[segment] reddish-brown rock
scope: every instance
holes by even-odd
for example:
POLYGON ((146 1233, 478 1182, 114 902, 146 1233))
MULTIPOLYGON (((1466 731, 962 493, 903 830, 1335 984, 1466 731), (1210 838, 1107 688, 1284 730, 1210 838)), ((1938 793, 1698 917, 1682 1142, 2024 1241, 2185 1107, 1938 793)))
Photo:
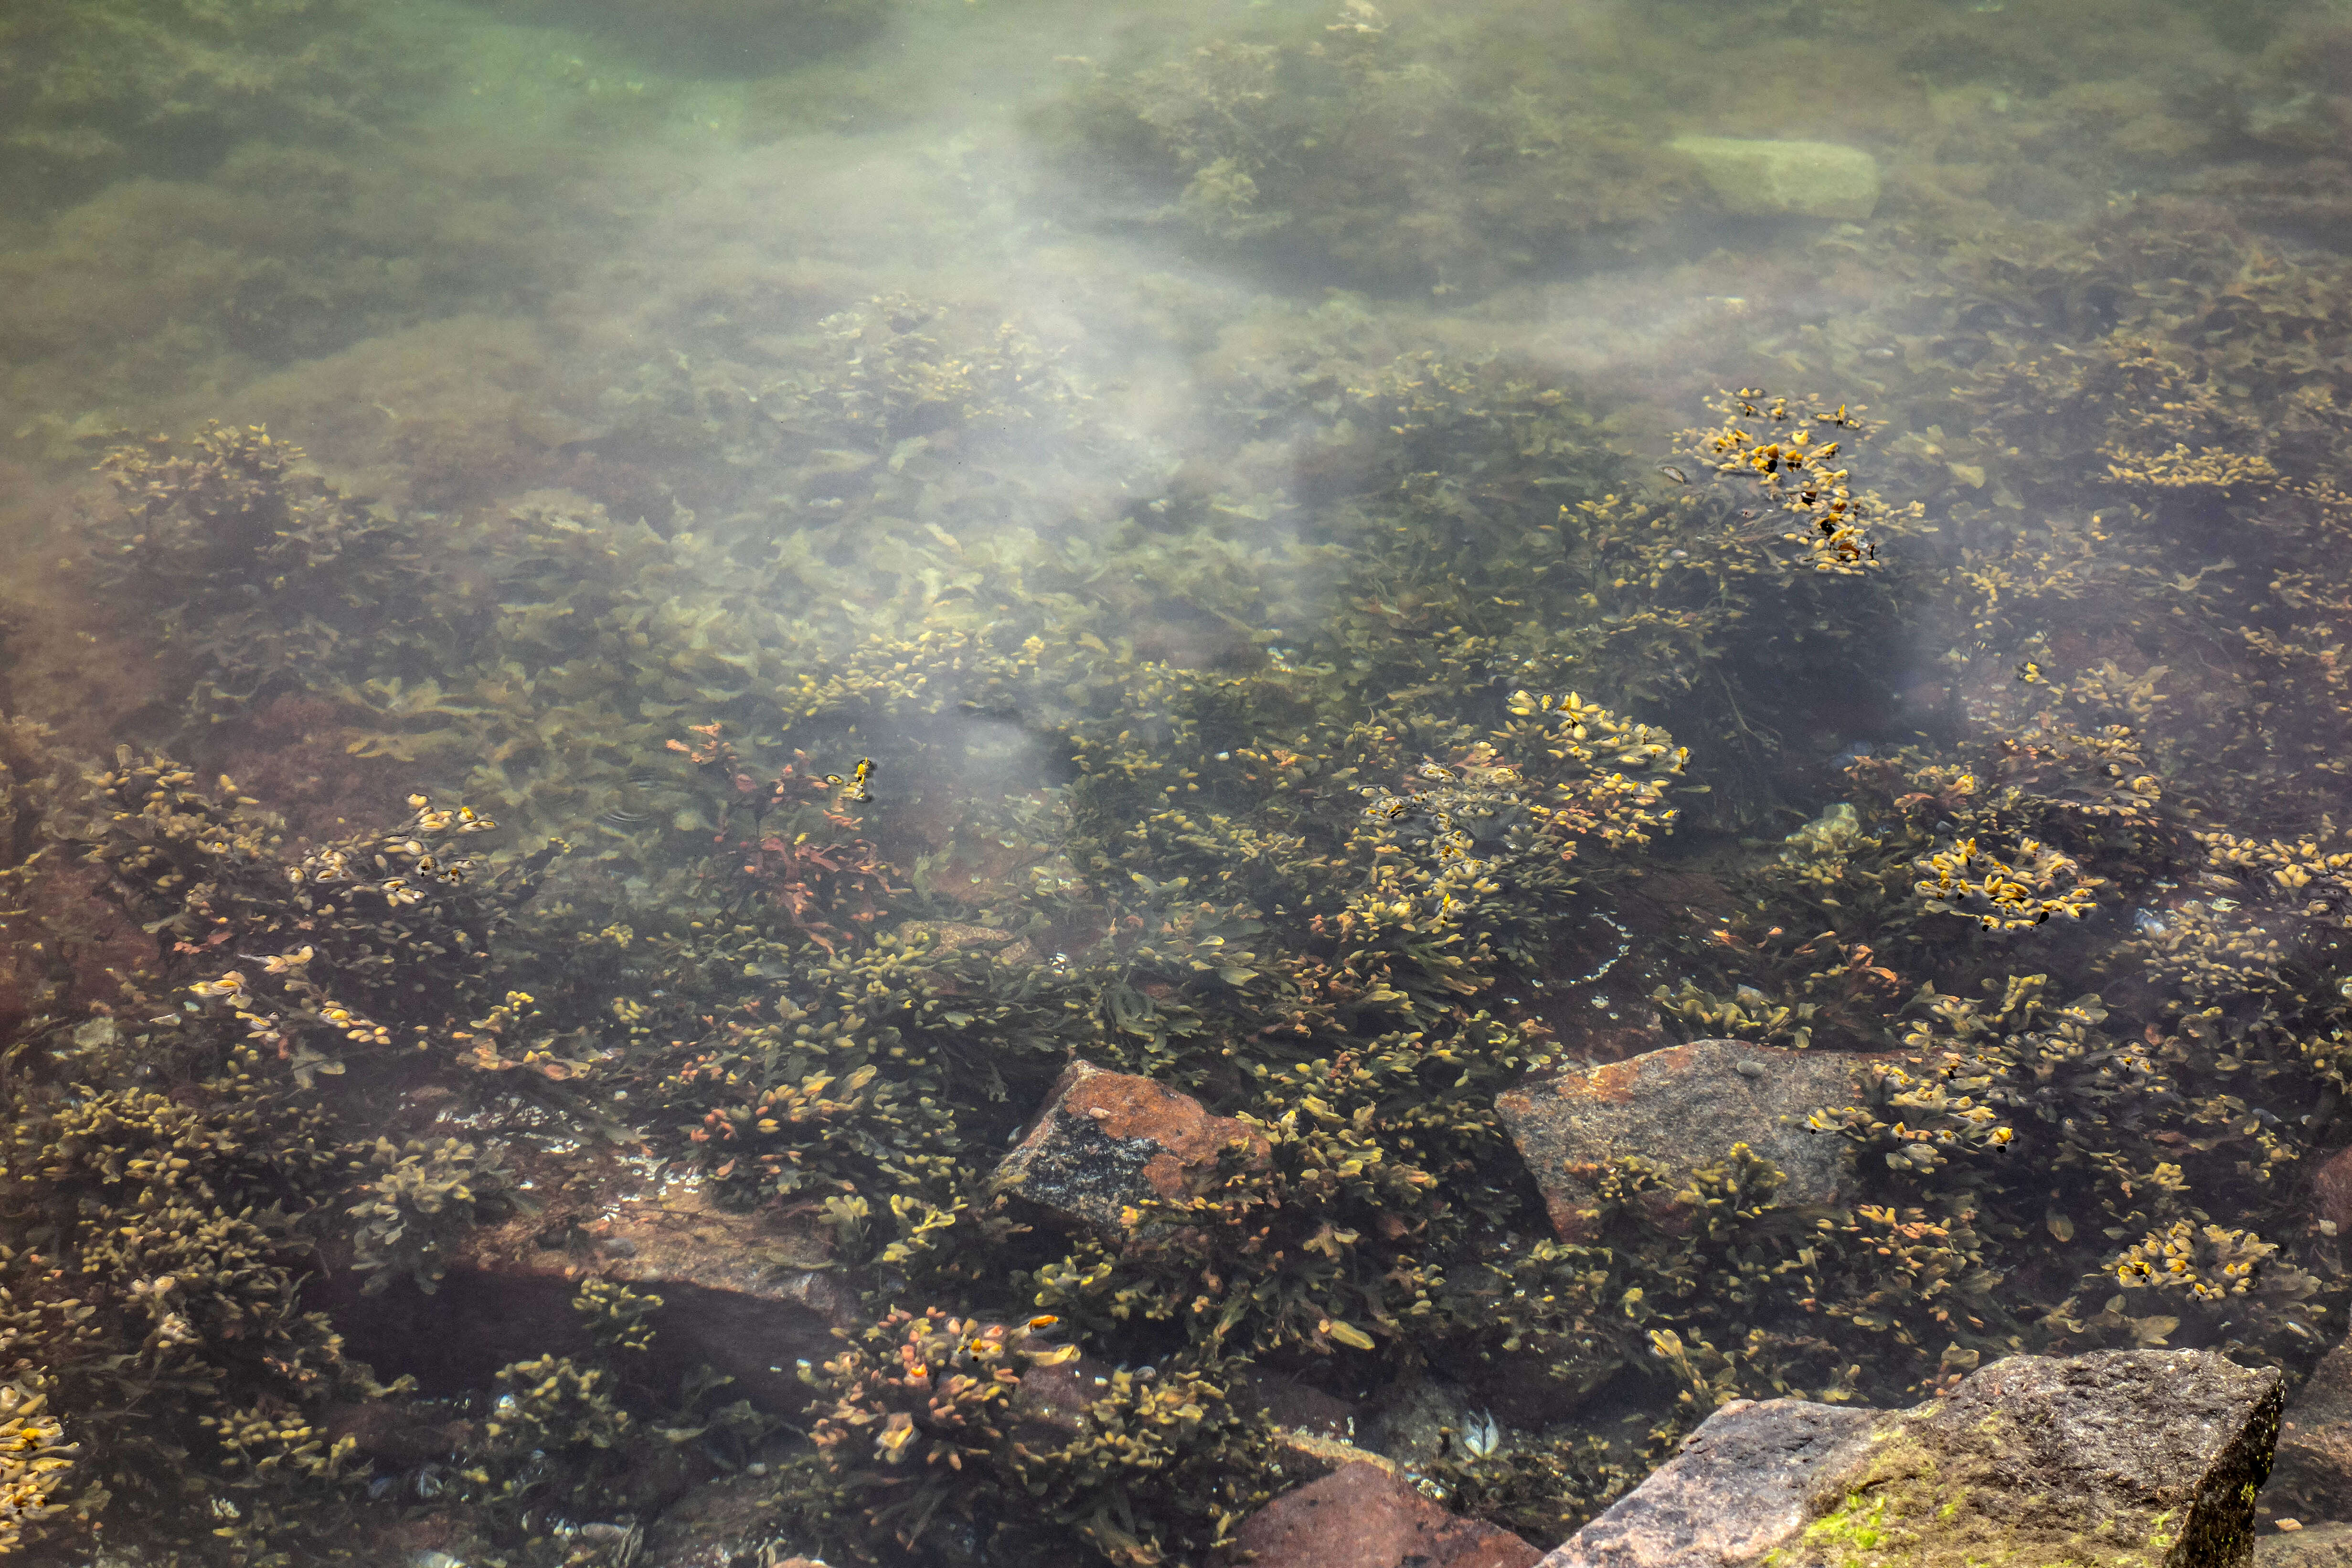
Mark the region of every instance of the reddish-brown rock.
POLYGON ((1266 1141, 1238 1120, 1213 1116, 1194 1099, 1139 1076, 1109 1072, 1081 1059, 1071 1063, 1054 1086, 1034 1124, 996 1170, 998 1190, 1017 1195, 1066 1224, 1111 1231, 1122 1230, 1122 1210, 1154 1197, 1179 1202, 1202 1191, 1215 1173, 1223 1152, 1239 1141, 1262 1156, 1266 1141))
POLYGON ((1101 1363, 1082 1356, 1076 1360, 1046 1366, 1031 1366, 1023 1373, 1013 1403, 1013 1440, 1036 1452, 1066 1444, 1080 1432, 1108 1369, 1101 1363))
POLYGON ((2312 1201, 2314 1216, 2332 1236, 2352 1236, 2352 1147, 2336 1152, 2317 1167, 2312 1178, 2312 1201))
POLYGON ((515 1149, 505 1157, 530 1184, 540 1209, 474 1230, 459 1245, 436 1293, 423 1297, 404 1281, 373 1298, 358 1296, 345 1269, 329 1306, 339 1330, 381 1373, 413 1372, 430 1392, 480 1386, 499 1365, 549 1352, 585 1355, 591 1345, 573 1301, 584 1279, 605 1278, 661 1298, 652 1353, 663 1384, 703 1363, 737 1379, 732 1391, 772 1409, 797 1411, 807 1400, 794 1363, 823 1361, 841 1349, 832 1331, 857 1321, 856 1288, 829 1261, 827 1237, 812 1218, 769 1208, 746 1213, 721 1208, 698 1178, 605 1152, 530 1154, 515 1149))
POLYGON ((1236 1557, 1261 1568, 1531 1568, 1542 1553, 1517 1535, 1489 1524, 1449 1513, 1396 1473, 1371 1463, 1353 1462, 1277 1499, 1244 1523, 1235 1537, 1236 1557))
POLYGON ((783 1478, 762 1464, 759 1475, 741 1470, 698 1486, 663 1510, 645 1532, 640 1568, 732 1568, 737 1563, 807 1562, 801 1558, 785 1558, 783 1544, 775 1539, 776 1521, 790 1510, 789 1489, 783 1478))
POLYGON ((349 1439, 359 1455, 386 1461, 394 1468, 447 1458, 478 1442, 480 1436, 473 1422, 449 1417, 445 1410, 416 1405, 395 1396, 372 1400, 341 1403, 329 1407, 322 1425, 330 1444, 349 1439))
POLYGON ((413 766, 389 755, 355 755, 365 731, 350 723, 353 713, 341 704, 318 696, 287 694, 222 725, 207 739, 219 748, 222 769, 237 782, 240 793, 257 798, 286 818, 291 835, 322 842, 345 836, 358 824, 398 821, 407 815, 402 801, 415 787, 413 766))
POLYGON ((1360 1408, 1354 1404, 1296 1380, 1255 1369, 1237 1385, 1237 1393, 1253 1397, 1278 1427, 1337 1438, 1350 1436, 1360 1408))
MULTIPOLYGON (((157 942, 95 895, 96 875, 86 866, 51 864, 10 893, 11 901, 22 900, 24 919, 10 924, 11 963, 0 964, 0 1031, 12 1032, 28 1016, 39 1014, 64 1015, 88 1005, 92 1016, 72 1034, 76 1048, 103 1047, 118 1031, 110 1006, 121 997, 122 977, 142 973, 158 956, 157 942)), ((39 852, 40 841, 28 827, 14 836, 0 828, 0 865, 21 865, 24 857, 39 852)), ((0 753, 0 770, 10 764, 0 753)))
POLYGON ((1591 1236, 1589 1212, 1598 1177, 1621 1157, 1636 1156, 1659 1163, 1675 1182, 1723 1159, 1740 1142, 1787 1173, 1784 1201, 1818 1204, 1835 1198, 1846 1171, 1843 1141, 1807 1131, 1805 1121, 1814 1109, 1852 1103, 1859 1068, 1875 1058, 1757 1046, 1731 1040, 1701 1040, 1578 1071, 1498 1095, 1495 1107, 1546 1199, 1555 1230, 1563 1240, 1580 1241, 1591 1236))

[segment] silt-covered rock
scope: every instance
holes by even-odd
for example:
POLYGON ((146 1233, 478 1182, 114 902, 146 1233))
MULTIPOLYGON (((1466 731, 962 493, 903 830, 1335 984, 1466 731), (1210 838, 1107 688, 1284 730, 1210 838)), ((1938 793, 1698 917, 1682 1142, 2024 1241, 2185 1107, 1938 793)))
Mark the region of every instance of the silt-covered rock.
POLYGON ((2330 1523, 2265 1534, 2258 1538, 2253 1561, 2257 1568, 2352 1568, 2352 1524, 2330 1523))
POLYGON ((1631 1155, 1657 1163, 1675 1180, 1725 1159, 1735 1144, 1744 1143, 1788 1174, 1782 1202, 1826 1203, 1836 1197, 1845 1169, 1843 1143, 1807 1130, 1804 1121, 1816 1109, 1852 1102, 1857 1069, 1875 1058, 1756 1046, 1732 1040, 1699 1040, 1579 1071, 1497 1096, 1496 1110, 1543 1193, 1555 1229, 1564 1241, 1586 1239, 1591 1224, 1584 1216, 1599 1176, 1615 1161, 1631 1155))
POLYGON ((2322 1359, 2284 1415, 2271 1481, 2262 1500, 2266 1512, 2310 1521, 2352 1519, 2352 1344, 2339 1344, 2322 1359))
POLYGON ((378 1296, 357 1298, 345 1284, 333 1305, 337 1321, 383 1369, 415 1373, 428 1389, 457 1389, 485 1380, 500 1365, 544 1352, 587 1354, 588 1335, 573 1302, 584 1280, 600 1278, 660 1299, 652 1353, 664 1376, 672 1378, 704 1363, 735 1379, 733 1391, 774 1410, 795 1410, 806 1401, 794 1363, 836 1353, 835 1330, 856 1322, 856 1286, 832 1264, 827 1237, 814 1221, 772 1207, 748 1213, 721 1207, 705 1184, 691 1175, 610 1153, 578 1153, 562 1160, 515 1151, 516 1169, 529 1177, 541 1207, 467 1233, 434 1294, 420 1298, 404 1285, 378 1296))

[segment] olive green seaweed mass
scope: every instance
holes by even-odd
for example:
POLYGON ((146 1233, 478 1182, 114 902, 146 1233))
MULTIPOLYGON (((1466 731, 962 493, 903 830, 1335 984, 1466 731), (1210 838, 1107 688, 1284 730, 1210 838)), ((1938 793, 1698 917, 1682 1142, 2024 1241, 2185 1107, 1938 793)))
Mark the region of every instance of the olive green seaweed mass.
POLYGON ((12 202, 43 202, 82 193, 110 179, 200 171, 240 141, 258 135, 341 142, 361 140, 422 98, 435 67, 434 49, 421 35, 393 32, 366 7, 337 0, 230 0, 226 4, 188 4, 182 0, 25 0, 0 25, 0 146, 7 149, 7 191, 12 202))
MULTIPOLYGON (((1736 759, 1791 686, 1780 617, 1847 610, 1853 642, 1916 601, 1936 537, 1854 487, 1884 433, 1849 406, 1732 393, 1690 452, 1733 472, 1689 489, 1643 486, 1589 438, 1573 397, 1507 363, 1414 356, 1330 373, 1342 406, 1374 429, 1350 489, 1286 507, 1335 611, 1310 632, 1242 631, 1221 670, 1145 658, 1042 541, 970 545, 933 525, 868 547, 953 564, 962 586, 903 630, 803 629, 792 669, 698 686, 733 577, 689 565, 727 540, 646 532, 553 570, 611 522, 538 510, 500 526, 512 565, 579 610, 558 624, 509 587, 490 605, 422 577, 416 616, 477 616, 476 658, 393 687, 355 650, 285 664, 269 601, 208 624, 220 662, 406 708, 404 759, 583 835, 572 852, 485 849, 501 815, 416 795, 405 818, 345 843, 301 847, 232 786, 130 753, 61 800, 32 759, 11 785, 156 947, 131 1005, 62 1013, 23 1036, 16 1163, 34 1192, 178 1226, 125 1258, 103 1224, 25 1213, 20 1374, 77 1446, 60 1506, 170 1537, 186 1500, 139 1497, 159 1427, 119 1424, 132 1323, 152 1357, 200 1354, 205 1325, 172 1298, 235 1277, 239 1317, 269 1325, 210 1375, 178 1433, 254 1552, 329 1552, 327 1516, 369 1507, 349 1449, 319 1435, 314 1388, 393 1401, 299 1301, 337 1233, 373 1289, 433 1283, 466 1223, 520 1198, 480 1144, 354 1138, 353 1095, 438 1086, 503 1126, 522 1111, 653 1143, 740 1204, 796 1204, 819 1215, 877 1325, 822 1368, 788 1468, 779 1533, 883 1561, 943 1560, 971 1538, 1139 1563, 1195 1561, 1276 1486, 1273 1437, 1242 1390, 1271 1375, 1353 1394, 1403 1376, 1523 1380, 1647 1412, 1647 1454, 1727 1398, 1775 1393, 1896 1403, 2010 1349, 2191 1342, 2291 1359, 2318 1342, 2339 1290, 2326 1251, 2261 1234, 2338 1005, 2292 975, 2333 951, 2332 849, 2224 828, 2185 758, 2140 740, 2124 670, 2061 674, 2004 727, 1853 763, 1840 825, 1747 858, 1723 921, 1636 932, 1620 918, 1686 815, 1757 807, 1694 790, 1696 751, 1736 759), (1742 1148, 1670 1191, 1638 1160, 1603 1181, 1582 1242, 1554 1242, 1491 1108, 1495 1093, 1558 1058, 1555 1016, 1527 1000, 1622 939, 1682 977, 1660 1006, 1711 1034, 1901 1053, 1864 1070, 1863 1100, 1816 1119, 1853 1151, 1854 1199, 1824 1210, 1780 1202, 1780 1173, 1742 1148), (1185 1089, 1261 1134, 1200 1196, 1140 1207, 1118 1236, 1054 1237, 992 1191, 993 1154, 1073 1053, 1185 1089), (954 761, 953 718, 1012 722, 1055 769, 977 822, 998 854, 975 900, 938 870, 970 852, 893 820, 954 761), (1009 1329, 1043 1311, 1104 1362, 1134 1361, 1051 1442, 994 1413, 1042 1362, 1009 1329), (562 748, 579 701, 643 728, 599 823, 562 748), (2216 890, 2104 947, 2074 933, 2161 876, 2216 890), (2068 900, 2021 921, 2004 883, 2063 858, 2068 900), (1850 511, 1869 515, 1862 545, 1819 559, 1850 511), (877 760, 870 792, 836 783, 853 750, 877 760), (1759 494, 1785 507, 1760 527, 1732 504, 1759 494), (2053 1194, 2019 1187, 2030 1169, 2072 1172, 2053 1194), (141 1060, 184 1090, 137 1088, 141 1060), (998 934, 950 943, 941 921, 998 934)), ((609 1483, 692 1402, 625 1372, 647 1331, 615 1326, 593 1366, 555 1354, 499 1373, 457 1493, 513 1562, 541 1560, 529 1500, 609 1483)), ((234 508, 217 503, 228 454, 273 452, 257 434, 213 433, 192 459, 130 455, 110 562, 234 534, 237 516, 343 513, 290 459, 243 463, 234 508)), ((1455 1444, 1427 1473, 1456 1504, 1554 1540, 1641 1473, 1645 1444, 1571 1426, 1507 1446, 1455 1444)), ((918 360, 918 308, 889 301, 833 330, 884 339, 899 369, 815 357, 801 406, 846 415, 979 395, 918 360)), ((1230 553, 1221 505, 1114 528, 1139 556, 1230 553)), ((1037 417, 1080 418, 1044 375, 1037 417)))
MULTIPOLYGON (((918 287, 813 304, 747 368, 691 343, 612 387, 600 410, 665 507, 548 486, 444 511, 366 498, 268 429, 217 423, 100 455, 77 577, 164 658, 121 750, 88 757, 27 716, 0 727, 0 916, 10 937, 0 1163, 0 1551, 226 1567, 378 1561, 388 1544, 511 1568, 609 1561, 697 1485, 754 1500, 748 1547, 912 1568, 1017 1561, 1202 1565, 1298 1473, 1277 1410, 1446 1408, 1424 1443, 1386 1434, 1429 1495, 1547 1545, 1577 1530, 1733 1398, 1914 1405, 2009 1353, 2172 1345, 2300 1371, 2341 1333, 2344 1258, 2308 1202, 2309 1168, 2341 1147, 2352 1037, 2352 855, 2343 819, 2347 423, 2335 365, 2352 341, 2341 259, 2281 254, 2186 196, 1933 244, 1936 194, 1898 170, 1895 228, 1832 237, 1900 274, 1898 362, 1854 358, 1864 325, 1829 319, 1800 383, 1696 390, 1667 449, 1631 459, 1622 398, 1470 328, 1344 295, 1238 307, 1202 355, 1193 456, 1137 430, 1068 331, 918 287), (1604 1050, 1601 1018, 1648 1007, 1674 1036, 1858 1055, 1855 1095, 1811 1117, 1842 1175, 1825 1201, 1742 1143, 1685 1168, 1630 1157, 1596 1172, 1568 1241, 1494 1109, 1497 1093, 1604 1050), (845 1321, 779 1398, 669 1357, 682 1293, 613 1279, 551 1175, 599 1156, 637 1163, 806 1237, 845 1321), (1247 1126, 1194 1188, 1067 1230, 998 1186, 996 1166, 1072 1058, 1147 1077, 1247 1126), (467 1237, 541 1215, 572 1277, 547 1345, 461 1374, 368 1334, 372 1299, 433 1323, 478 1285, 467 1237), (242 763, 285 710, 321 715, 294 752, 354 784, 292 823, 242 763)), ((1030 134, 1089 136, 1199 257, 1388 290, 1507 291, 1560 256, 1642 255, 1688 193, 1621 104, 1559 109, 1433 13, 1353 6, 1136 60, 1090 61, 1030 134)), ((1890 1449, 1884 1487, 1830 1516, 1815 1546, 1861 1563, 1901 1542, 1917 1480, 1890 1449)))

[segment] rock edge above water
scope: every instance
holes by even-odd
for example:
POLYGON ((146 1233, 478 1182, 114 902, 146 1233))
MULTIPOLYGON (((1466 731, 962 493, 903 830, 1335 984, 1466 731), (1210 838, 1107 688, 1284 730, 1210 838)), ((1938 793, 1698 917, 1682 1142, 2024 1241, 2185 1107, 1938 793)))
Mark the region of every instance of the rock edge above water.
POLYGON ((1767 1562, 1780 1568, 1966 1568, 1969 1564, 2064 1563, 2070 1568, 2235 1568, 2252 1560, 2254 1495, 2268 1473, 2283 1402, 2283 1373, 2239 1367, 2211 1352, 2126 1351, 2068 1358, 2011 1357, 1969 1375, 1948 1398, 1901 1411, 1831 1406, 1788 1399, 1732 1403, 1711 1415, 1664 1467, 1540 1563, 1539 1568, 1723 1568, 1767 1562))

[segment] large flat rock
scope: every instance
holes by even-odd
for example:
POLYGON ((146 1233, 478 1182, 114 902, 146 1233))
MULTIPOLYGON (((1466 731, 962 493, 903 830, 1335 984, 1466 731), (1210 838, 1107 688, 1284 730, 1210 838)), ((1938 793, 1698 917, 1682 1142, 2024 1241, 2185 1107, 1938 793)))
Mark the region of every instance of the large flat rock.
POLYGON ((1794 216, 1859 222, 1871 216, 1880 196, 1880 178, 1875 162, 1868 153, 1851 146, 1816 142, 1685 136, 1668 143, 1695 161, 1700 174, 1727 211, 1747 216, 1794 216))
POLYGON ((1633 1155, 1657 1163, 1678 1183, 1703 1167, 1720 1163, 1742 1142, 1786 1173, 1785 1203, 1825 1203, 1836 1198, 1848 1170, 1843 1140, 1807 1131, 1804 1121, 1818 1108, 1852 1103, 1859 1069, 1881 1058, 1755 1046, 1730 1040, 1704 1040, 1652 1051, 1498 1095, 1496 1110, 1545 1196, 1555 1231, 1565 1241, 1589 1239, 1596 1181, 1616 1160, 1633 1155))
POLYGON ((1541 1568, 1968 1568, 1984 1564, 2063 1564, 2067 1568, 2237 1568, 2253 1557, 2255 1493, 2268 1471, 2284 1393, 2280 1372, 2241 1368, 2211 1352, 2101 1352, 2073 1358, 2011 1357, 1971 1373, 1949 1397, 1901 1412, 1824 1406, 1801 1401, 1734 1402, 1711 1416, 1664 1467, 1542 1561, 1541 1568))
POLYGON ((505 1155, 530 1186, 540 1209, 475 1229, 463 1237, 436 1293, 422 1297, 405 1280, 373 1298, 345 1291, 331 1305, 336 1323, 382 1372, 412 1372, 430 1392, 479 1386, 501 1364, 547 1352, 585 1355, 591 1344, 572 1302, 585 1279, 603 1278, 661 1298, 652 1352, 659 1377, 669 1378, 703 1362, 737 1380, 732 1391, 774 1410, 797 1412, 807 1401, 794 1363, 838 1353, 834 1330, 858 1321, 856 1284, 831 1262, 829 1237, 814 1215, 768 1207, 748 1212, 722 1208, 696 1173, 609 1151, 544 1152, 516 1147, 505 1155))

